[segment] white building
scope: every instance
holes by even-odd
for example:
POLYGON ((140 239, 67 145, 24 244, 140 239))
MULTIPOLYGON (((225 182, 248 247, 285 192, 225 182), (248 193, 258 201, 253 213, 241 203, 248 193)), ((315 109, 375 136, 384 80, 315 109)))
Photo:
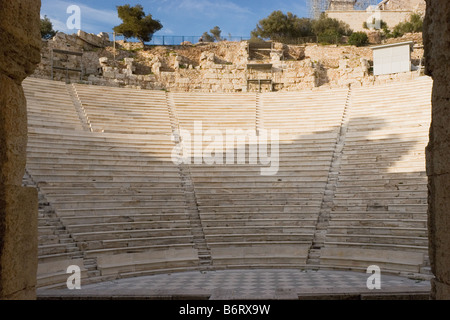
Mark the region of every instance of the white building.
POLYGON ((372 47, 373 53, 373 71, 375 76, 379 75, 399 73, 406 72, 410 72, 412 67, 411 62, 411 52, 413 51, 414 41, 409 41, 411 42, 406 42, 391 44, 376 46, 372 47))

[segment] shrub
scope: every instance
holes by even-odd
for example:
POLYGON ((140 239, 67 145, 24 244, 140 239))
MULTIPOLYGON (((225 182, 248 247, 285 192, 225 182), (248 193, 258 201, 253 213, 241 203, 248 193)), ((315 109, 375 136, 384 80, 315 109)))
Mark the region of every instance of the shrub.
POLYGON ((312 24, 312 29, 314 34, 318 36, 324 33, 329 33, 331 35, 330 30, 342 36, 347 36, 351 35, 353 31, 350 29, 349 25, 342 21, 333 18, 329 18, 326 14, 322 14, 318 20, 314 20, 312 24))
POLYGON ((162 24, 157 20, 153 19, 151 14, 145 15, 143 7, 139 5, 132 7, 129 4, 121 6, 117 6, 118 16, 124 22, 112 29, 117 33, 122 34, 127 38, 136 37, 144 46, 146 42, 151 41, 153 34, 163 28, 162 24))
POLYGON ((329 29, 324 31, 318 35, 318 42, 324 44, 336 44, 340 42, 340 40, 341 36, 337 30, 329 29))
POLYGON ((318 42, 323 43, 330 43, 337 44, 343 36, 349 36, 354 32, 350 29, 349 25, 342 21, 336 19, 330 18, 324 13, 320 17, 320 18, 312 22, 312 28, 313 32, 318 38, 318 42))
POLYGON ((364 46, 368 44, 368 35, 364 32, 354 32, 349 38, 348 42, 351 46, 352 45, 359 47, 364 46))
POLYGON ((311 24, 311 20, 307 18, 300 18, 289 11, 286 15, 281 11, 274 11, 267 17, 259 21, 258 25, 256 27, 251 33, 252 38, 270 39, 277 41, 282 41, 288 39, 294 39, 304 37, 312 36, 311 24))
POLYGON ((44 16, 44 18, 40 20, 40 26, 41 36, 42 38, 47 40, 50 39, 55 36, 58 31, 56 31, 53 29, 53 25, 49 18, 46 16, 44 16))
POLYGON ((215 26, 214 28, 210 30, 210 33, 206 32, 205 31, 202 35, 202 40, 206 42, 210 42, 221 41, 224 39, 221 36, 221 32, 222 32, 219 26, 215 26))
POLYGON ((409 21, 402 22, 395 26, 392 33, 393 37, 400 37, 404 35, 406 33, 422 32, 423 28, 423 20, 419 14, 412 14, 409 20, 409 21))

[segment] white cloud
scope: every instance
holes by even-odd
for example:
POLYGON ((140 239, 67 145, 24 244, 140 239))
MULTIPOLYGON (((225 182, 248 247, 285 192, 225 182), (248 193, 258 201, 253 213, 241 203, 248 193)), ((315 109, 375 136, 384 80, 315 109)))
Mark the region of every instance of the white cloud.
POLYGON ((177 8, 184 10, 191 10, 199 13, 219 15, 225 12, 230 12, 242 14, 251 13, 251 11, 232 2, 228 1, 222 1, 200 0, 180 0, 177 8))
POLYGON ((151 2, 157 5, 156 12, 168 12, 185 13, 185 14, 202 16, 206 19, 210 19, 216 17, 226 14, 230 15, 231 14, 252 14, 251 10, 245 7, 239 5, 231 1, 225 0, 170 0, 156 1, 154 0, 151 2))
POLYGON ((78 5, 81 10, 81 28, 83 31, 97 33, 101 31, 112 32, 112 28, 116 25, 120 24, 121 22, 117 15, 117 11, 113 10, 101 10, 90 7, 84 4, 77 4, 76 2, 72 2, 61 0, 43 0, 41 12, 41 16, 47 15, 52 22, 55 30, 58 30, 67 33, 72 33, 77 31, 75 30, 69 30, 66 25, 67 19, 71 16, 67 12, 67 8, 72 5, 78 5), (109 30, 102 30, 106 28, 109 30))
POLYGON ((174 31, 172 29, 168 28, 163 28, 162 30, 158 32, 158 35, 174 35, 174 31))

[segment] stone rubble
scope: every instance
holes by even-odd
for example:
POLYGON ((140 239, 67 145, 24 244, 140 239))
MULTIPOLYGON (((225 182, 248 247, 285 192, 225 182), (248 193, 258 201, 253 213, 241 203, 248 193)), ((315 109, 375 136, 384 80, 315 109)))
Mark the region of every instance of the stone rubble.
MULTIPOLYGON (((347 87, 349 85, 362 86, 402 79, 409 79, 415 76, 411 73, 379 77, 375 78, 369 74, 373 57, 371 47, 363 47, 309 44, 295 46, 275 42, 270 52, 263 52, 255 56, 248 54, 248 41, 236 42, 224 42, 178 46, 150 46, 143 48, 142 44, 117 41, 114 49, 108 35, 104 33, 98 35, 88 34, 81 31, 77 34, 69 35, 59 33, 51 40, 43 42, 42 61, 33 76, 40 78, 50 78, 52 49, 60 49, 83 52, 84 81, 96 85, 185 92, 245 92, 259 90, 255 82, 247 82, 247 79, 265 80, 262 91, 294 91, 321 88, 347 87), (247 64, 272 64, 272 70, 256 71, 247 68, 247 64), (267 80, 272 80, 271 85, 267 80)), ((54 63, 71 69, 80 68, 80 58, 54 54, 54 63)), ((423 49, 419 48, 413 54, 413 64, 418 65, 423 55, 423 49)), ((60 71, 55 74, 54 80, 66 81, 66 72, 60 71)), ((416 42, 420 42, 421 35, 406 35, 402 40, 413 38, 416 42)), ((79 74, 68 72, 71 82, 79 78, 79 74)))

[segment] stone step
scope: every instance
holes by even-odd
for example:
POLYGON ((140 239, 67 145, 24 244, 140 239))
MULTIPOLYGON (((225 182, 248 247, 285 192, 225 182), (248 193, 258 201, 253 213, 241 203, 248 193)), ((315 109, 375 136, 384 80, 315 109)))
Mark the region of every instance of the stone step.
POLYGON ((60 237, 59 242, 62 244, 68 244, 66 245, 73 244, 75 247, 76 245, 76 244, 73 239, 68 237, 67 239, 63 239, 65 238, 61 239, 60 237))
POLYGON ((101 275, 101 271, 97 270, 88 270, 88 272, 87 273, 89 278, 100 277, 101 275))
POLYGON ((308 259, 306 263, 309 265, 309 264, 314 265, 320 265, 320 259, 316 258, 311 258, 313 259, 308 259))

